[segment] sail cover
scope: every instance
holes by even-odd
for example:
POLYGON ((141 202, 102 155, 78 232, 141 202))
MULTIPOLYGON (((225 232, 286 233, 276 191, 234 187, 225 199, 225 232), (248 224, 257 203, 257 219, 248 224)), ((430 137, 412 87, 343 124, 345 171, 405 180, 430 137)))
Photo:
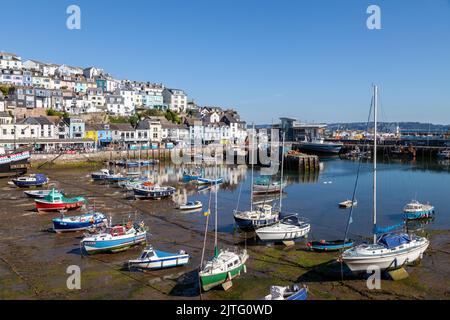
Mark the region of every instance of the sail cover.
POLYGON ((382 234, 390 232, 398 228, 402 227, 405 223, 404 221, 398 224, 382 228, 377 226, 374 229, 374 233, 377 234, 382 234))
POLYGON ((410 242, 410 237, 406 234, 402 233, 400 234, 389 234, 382 236, 378 242, 378 243, 385 246, 386 248, 390 249, 401 245, 410 242))

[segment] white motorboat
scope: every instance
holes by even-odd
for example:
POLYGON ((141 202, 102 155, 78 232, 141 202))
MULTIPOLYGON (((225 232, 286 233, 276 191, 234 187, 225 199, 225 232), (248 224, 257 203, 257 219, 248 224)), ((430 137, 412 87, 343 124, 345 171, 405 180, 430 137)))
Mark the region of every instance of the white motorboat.
POLYGON ((261 240, 266 241, 285 241, 294 240, 303 237, 307 237, 311 227, 309 223, 301 220, 295 215, 291 215, 284 218, 278 222, 270 226, 265 227, 257 229, 256 233, 261 240))
POLYGON ((185 203, 178 206, 178 209, 181 210, 193 210, 202 208, 203 205, 201 201, 189 201, 185 203))
MULTIPOLYGON (((393 269, 401 267, 406 264, 422 258, 423 254, 429 245, 429 241, 425 238, 414 235, 410 235, 403 233, 386 233, 390 230, 394 230, 397 226, 382 229, 377 227, 377 139, 375 138, 373 152, 374 157, 373 170, 373 223, 374 227, 373 234, 373 244, 364 244, 354 247, 343 252, 341 258, 351 271, 356 272, 368 272, 368 268, 375 266, 382 270, 393 269)), ((374 86, 373 98, 374 112, 374 138, 377 137, 377 119, 378 97, 378 87, 374 86)), ((349 224, 351 220, 351 213, 346 233, 347 234, 349 224)))
POLYGON ((154 270, 167 268, 186 265, 189 261, 190 256, 183 250, 181 250, 177 253, 172 253, 164 252, 159 250, 155 250, 152 246, 148 246, 148 247, 144 249, 142 253, 138 259, 130 260, 129 259, 128 264, 129 268, 136 268, 144 270, 154 270))

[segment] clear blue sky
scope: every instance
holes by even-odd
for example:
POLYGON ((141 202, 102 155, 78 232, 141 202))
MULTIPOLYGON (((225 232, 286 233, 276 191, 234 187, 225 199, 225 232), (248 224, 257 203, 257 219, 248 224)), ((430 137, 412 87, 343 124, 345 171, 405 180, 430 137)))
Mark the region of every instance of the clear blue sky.
POLYGON ((297 0, 176 0, 108 1, 104 0, 86 1, 41 0, 37 1, 2 1, 0 25, 2 32, 1 50, 17 53, 25 59, 30 58, 51 62, 82 66, 96 65, 103 68, 118 78, 162 82, 170 87, 183 88, 198 104, 235 107, 248 122, 269 123, 281 116, 293 116, 302 120, 328 122, 351 121, 364 121, 368 110, 372 82, 380 85, 383 121, 418 121, 450 124, 450 0, 421 1, 415 0, 404 1, 322 0, 309 1, 297 0), (369 4, 378 4, 382 11, 382 30, 371 31, 366 28, 366 10, 369 4), (66 7, 70 4, 80 5, 82 13, 82 30, 66 29, 66 7))

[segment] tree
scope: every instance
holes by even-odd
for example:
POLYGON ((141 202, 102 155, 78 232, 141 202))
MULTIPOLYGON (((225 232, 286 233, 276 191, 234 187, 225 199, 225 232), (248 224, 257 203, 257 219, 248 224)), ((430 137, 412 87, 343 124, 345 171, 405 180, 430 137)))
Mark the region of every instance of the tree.
POLYGON ((49 116, 57 116, 61 118, 66 118, 70 117, 70 114, 66 112, 63 112, 57 111, 53 109, 46 109, 46 115, 49 116))
POLYGON ((5 85, 0 85, 0 90, 5 98, 8 95, 9 91, 9 86, 5 85))

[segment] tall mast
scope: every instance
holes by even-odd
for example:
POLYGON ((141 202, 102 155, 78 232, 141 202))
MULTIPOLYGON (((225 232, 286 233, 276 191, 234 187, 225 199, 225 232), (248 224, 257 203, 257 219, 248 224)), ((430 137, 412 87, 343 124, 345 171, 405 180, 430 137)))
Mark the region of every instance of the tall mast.
POLYGON ((373 102, 374 100, 374 146, 373 169, 373 228, 374 230, 373 239, 375 245, 377 241, 376 229, 377 217, 377 119, 378 113, 377 115, 378 109, 378 88, 375 84, 373 93, 374 97, 373 102))
POLYGON ((216 175, 215 173, 216 178, 215 187, 216 185, 215 196, 215 231, 214 250, 214 256, 217 257, 218 255, 218 248, 217 243, 218 245, 217 234, 217 230, 218 222, 217 224, 218 214, 218 207, 217 209, 218 201, 218 176, 217 157, 215 160, 215 167, 216 175))
POLYGON ((282 206, 282 202, 283 184, 284 164, 284 149, 285 137, 285 133, 283 132, 282 144, 281 153, 281 167, 280 190, 280 198, 279 209, 281 215, 282 206))
POLYGON ((255 130, 255 126, 253 122, 253 128, 251 136, 251 197, 250 210, 252 213, 253 209, 253 197, 254 179, 254 148, 255 130))

